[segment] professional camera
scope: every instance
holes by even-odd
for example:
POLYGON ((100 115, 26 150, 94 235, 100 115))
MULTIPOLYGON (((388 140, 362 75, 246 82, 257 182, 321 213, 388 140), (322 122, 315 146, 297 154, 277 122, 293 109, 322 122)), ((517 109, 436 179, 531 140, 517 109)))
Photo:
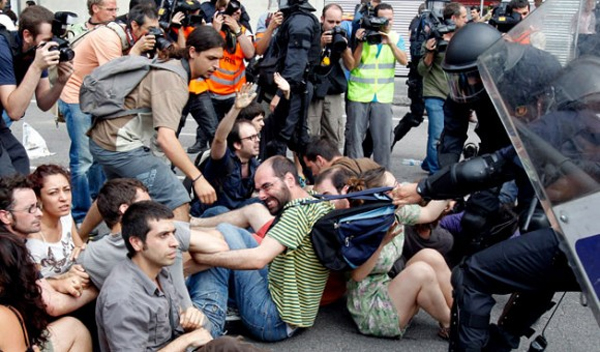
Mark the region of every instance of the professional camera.
POLYGON ((238 10, 241 8, 241 4, 239 1, 235 0, 230 0, 227 7, 226 8, 223 12, 223 14, 225 14, 231 16, 238 10))
POLYGON ((54 19, 52 25, 52 29, 53 37, 52 41, 56 42, 59 45, 48 49, 51 51, 59 51, 59 62, 69 61, 73 60, 75 53, 71 48, 68 41, 65 39, 67 31, 67 29, 70 25, 74 24, 75 18, 77 18, 77 14, 70 12, 64 11, 60 11, 55 13, 54 19))
POLYGON ((503 2, 494 9, 493 8, 492 17, 489 21, 489 24, 497 28, 501 32, 506 33, 509 31, 522 20, 522 16, 518 12, 514 12, 510 6, 508 6, 509 2, 503 2))
POLYGON ((151 55, 149 56, 154 56, 157 50, 161 51, 168 48, 172 46, 173 44, 170 40, 166 39, 165 36, 164 32, 159 28, 155 27, 149 27, 148 29, 148 33, 145 35, 154 35, 156 41, 155 45, 153 49, 146 52, 147 53, 151 55))
POLYGON ((360 21, 360 28, 365 28, 365 35, 361 41, 366 42, 370 45, 377 44, 381 43, 382 37, 380 33, 389 22, 386 18, 380 17, 375 16, 374 8, 368 0, 367 2, 356 6, 361 6, 357 11, 363 15, 360 21))
POLYGON ((381 17, 370 16, 361 18, 361 28, 365 28, 365 35, 361 41, 366 41, 369 45, 380 44, 382 41, 382 36, 379 32, 383 31, 384 27, 388 25, 389 21, 385 18, 381 17))
POLYGON ((449 1, 445 0, 430 0, 425 3, 427 7, 423 12, 424 20, 428 29, 427 36, 427 40, 434 38, 436 39, 436 50, 439 52, 444 52, 448 44, 448 42, 442 38, 444 34, 451 33, 456 30, 456 24, 451 20, 444 20, 443 13, 444 8, 449 1))
POLYGON ((444 52, 449 42, 443 39, 443 35, 454 32, 456 28, 454 21, 450 20, 442 20, 434 23, 430 30, 429 34, 429 38, 436 38, 436 50, 439 52, 444 52))
POLYGON ((185 15, 181 22, 181 25, 175 24, 171 24, 172 27, 178 28, 182 26, 185 27, 197 27, 202 25, 202 21, 204 17, 204 13, 201 9, 200 4, 198 1, 187 0, 178 2, 173 12, 173 14, 180 12, 184 13, 185 15), (200 12, 197 14, 192 14, 197 11, 200 12))
POLYGON ((346 38, 347 33, 344 29, 339 26, 336 26, 329 31, 332 36, 332 42, 327 46, 331 46, 332 52, 338 53, 342 53, 346 49, 348 44, 346 38))

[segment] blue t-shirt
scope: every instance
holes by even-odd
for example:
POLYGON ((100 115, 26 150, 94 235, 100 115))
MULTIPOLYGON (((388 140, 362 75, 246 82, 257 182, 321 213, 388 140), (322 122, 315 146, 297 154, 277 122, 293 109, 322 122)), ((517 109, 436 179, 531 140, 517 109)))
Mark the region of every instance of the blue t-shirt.
MULTIPOLYGON (((33 58, 19 62, 19 68, 24 72, 19 72, 20 74, 16 76, 10 44, 7 42, 5 37, 0 35, 0 86, 7 85, 17 85, 21 82, 17 81, 17 76, 23 77, 33 61, 33 58)), ((16 32, 10 32, 15 38, 16 43, 21 47, 21 42, 20 38, 16 32)), ((44 70, 41 75, 41 78, 46 78, 48 74, 47 70, 44 70)), ((4 110, 4 108, 0 100, 0 116, 4 110)), ((0 119, 0 128, 5 126, 3 119, 0 119)))

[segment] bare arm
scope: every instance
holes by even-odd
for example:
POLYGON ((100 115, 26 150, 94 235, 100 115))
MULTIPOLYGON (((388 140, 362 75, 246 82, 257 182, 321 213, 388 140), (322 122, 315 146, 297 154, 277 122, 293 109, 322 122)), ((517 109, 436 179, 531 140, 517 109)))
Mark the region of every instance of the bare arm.
POLYGON ((57 291, 44 279, 41 279, 36 281, 42 292, 42 298, 46 306, 46 312, 51 316, 57 317, 74 311, 80 308, 95 299, 98 295, 98 291, 93 285, 82 291, 81 297, 74 297, 70 295, 61 293, 57 291))
POLYGON ((33 95, 37 91, 40 81, 42 72, 51 66, 58 64, 59 55, 58 51, 48 51, 52 46, 56 46, 56 42, 49 42, 36 49, 35 58, 33 62, 30 66, 21 82, 18 86, 12 85, 8 85, 0 86, 0 98, 3 106, 11 119, 17 121, 24 115, 33 95))
POLYGON ((189 158, 180 143, 176 135, 174 130, 166 127, 159 127, 157 134, 157 142, 169 160, 188 177, 193 180, 196 180, 193 185, 197 195, 202 202, 206 204, 213 204, 216 200, 216 193, 214 189, 202 175, 200 171, 196 168, 194 164, 189 158))
POLYGON ((263 55, 267 50, 271 41, 275 29, 279 27, 283 21, 283 14, 280 12, 276 12, 278 13, 273 14, 270 20, 269 25, 266 30, 262 35, 260 39, 256 41, 256 49, 255 51, 256 55, 263 55))
POLYGON ((351 70, 355 67, 355 59, 352 52, 349 47, 347 47, 342 54, 342 59, 343 63, 346 68, 346 69, 351 70))
POLYGON ((194 259, 199 263, 237 270, 248 270, 261 269, 273 260, 276 256, 284 251, 287 248, 274 239, 266 236, 261 243, 260 246, 248 249, 234 250, 210 254, 198 254, 194 255, 194 259))
POLYGON ((182 335, 177 338, 170 343, 159 351, 162 352, 180 352, 185 350, 189 347, 195 348, 200 347, 213 340, 210 334, 207 330, 203 329, 198 329, 182 335))
POLYGON ((38 107, 43 111, 49 110, 57 101, 64 87, 73 73, 74 70, 73 63, 69 61, 70 62, 62 62, 57 65, 58 76, 54 85, 51 88, 48 78, 41 79, 36 90, 36 99, 38 107))
POLYGON ((399 48, 396 44, 397 43, 392 42, 385 32, 380 32, 382 35, 383 39, 383 43, 388 45, 392 51, 393 54, 396 60, 397 61, 402 65, 406 65, 408 62, 406 53, 399 48))

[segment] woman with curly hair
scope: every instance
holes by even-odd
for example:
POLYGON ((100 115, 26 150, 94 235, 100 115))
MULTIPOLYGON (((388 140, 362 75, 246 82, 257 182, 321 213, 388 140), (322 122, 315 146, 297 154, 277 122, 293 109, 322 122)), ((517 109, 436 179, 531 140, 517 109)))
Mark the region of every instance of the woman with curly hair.
POLYGON ((82 242, 77 232, 71 213, 71 204, 72 198, 70 176, 69 172, 58 165, 46 164, 38 167, 29 177, 32 182, 33 189, 42 208, 41 230, 28 236, 27 246, 34 260, 37 264, 43 277, 54 277, 67 272, 73 264, 72 257, 75 246, 81 246, 82 242))
MULTIPOLYGON (((409 205, 396 209, 396 223, 388 232, 378 249, 367 262, 352 271, 351 279, 348 284, 348 293, 347 306, 360 332, 364 334, 385 337, 402 337, 414 316, 421 308, 439 322, 440 328, 438 335, 446 340, 449 336, 450 310, 452 303, 452 289, 450 281, 451 273, 442 255, 433 249, 424 249, 415 254, 406 264, 404 268, 393 279, 388 275, 394 264, 402 255, 404 240, 404 226, 430 222, 438 218, 447 206, 447 201, 432 201, 427 206, 409 205)), ((369 188, 387 186, 392 187, 397 185, 394 176, 383 168, 366 171, 360 178, 350 178, 348 193, 369 188)))
POLYGON ((68 317, 59 319, 49 324, 49 317, 46 312, 40 289, 36 283, 38 272, 35 264, 32 260, 24 243, 23 239, 0 228, 0 332, 0 351, 11 352, 33 351, 34 344, 42 351, 90 351, 92 347, 90 334, 80 321, 74 318, 68 317))

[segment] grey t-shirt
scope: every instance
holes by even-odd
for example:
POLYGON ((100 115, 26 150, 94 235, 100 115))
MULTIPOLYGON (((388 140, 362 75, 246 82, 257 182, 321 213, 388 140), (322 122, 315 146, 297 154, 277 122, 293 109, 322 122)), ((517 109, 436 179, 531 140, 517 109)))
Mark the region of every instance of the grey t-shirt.
MULTIPOLYGON (((88 243, 85 250, 81 252, 76 262, 81 264, 89 275, 91 280, 98 289, 102 288, 106 279, 117 264, 127 258, 127 249, 123 238, 120 233, 106 235, 97 241, 88 243)), ((185 283, 183 275, 183 265, 182 252, 189 250, 190 242, 190 228, 189 223, 178 221, 174 221, 176 230, 175 235, 180 245, 176 260, 170 269, 176 290, 182 303, 182 308, 185 309, 192 305, 185 283)))
POLYGON ((157 351, 184 332, 179 323, 179 312, 180 302, 171 278, 168 268, 163 268, 160 272, 157 279, 160 285, 161 289, 134 263, 129 258, 116 265, 106 280, 105 284, 98 297, 96 307, 96 319, 100 347, 101 351, 157 351))

